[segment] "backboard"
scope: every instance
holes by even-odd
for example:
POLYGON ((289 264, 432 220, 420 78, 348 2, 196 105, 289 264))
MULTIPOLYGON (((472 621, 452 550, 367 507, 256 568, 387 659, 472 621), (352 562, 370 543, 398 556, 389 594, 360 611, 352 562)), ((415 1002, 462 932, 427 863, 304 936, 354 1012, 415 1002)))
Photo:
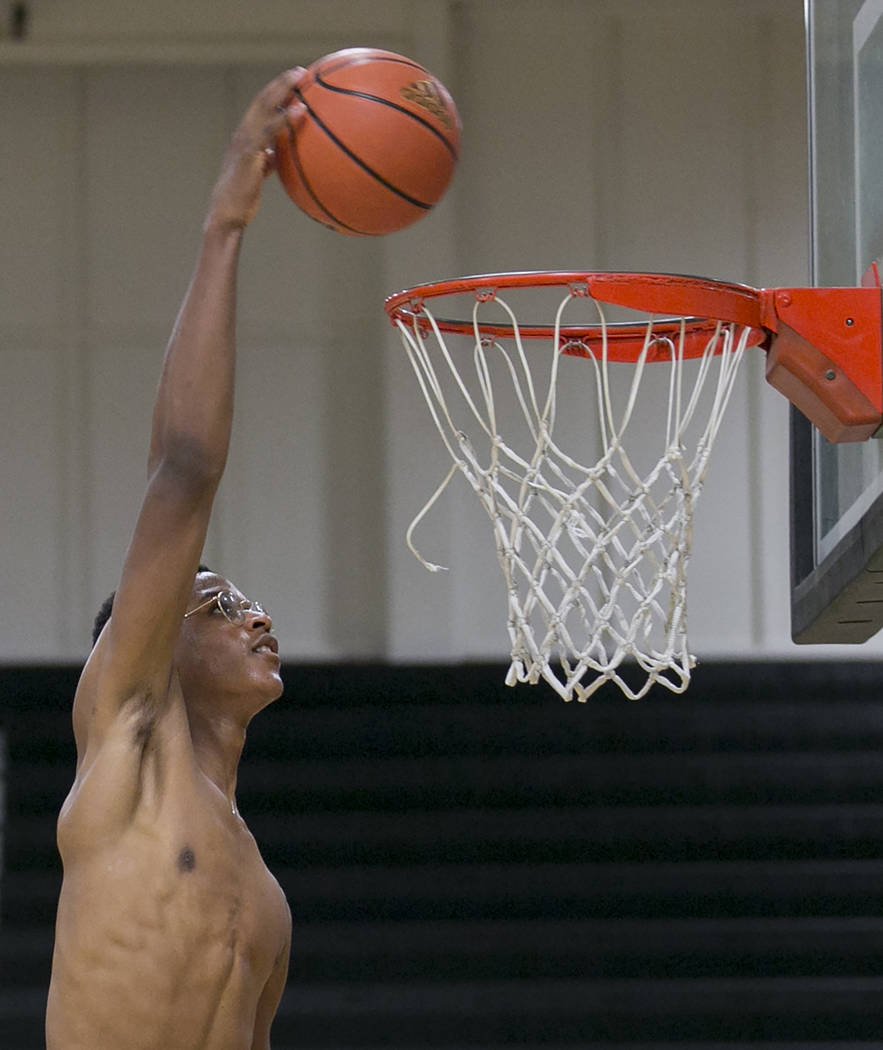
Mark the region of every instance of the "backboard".
MULTIPOLYGON (((883 258, 883 0, 806 0, 811 214, 811 281, 817 286, 854 286, 874 259, 883 258)), ((792 636, 798 643, 861 643, 883 628, 883 439, 846 444, 829 444, 795 408, 791 410, 791 516, 792 636)))

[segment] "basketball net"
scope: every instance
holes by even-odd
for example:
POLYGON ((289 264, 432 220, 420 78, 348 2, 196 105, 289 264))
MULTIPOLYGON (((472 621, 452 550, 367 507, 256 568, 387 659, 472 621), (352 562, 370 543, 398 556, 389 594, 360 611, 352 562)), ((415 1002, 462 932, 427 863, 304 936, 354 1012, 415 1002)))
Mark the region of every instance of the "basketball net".
POLYGON ((526 352, 522 330, 510 305, 494 293, 476 296, 472 312, 472 370, 460 370, 439 323, 425 302, 413 303, 411 321, 394 318, 432 418, 453 461, 450 472, 411 524, 407 538, 410 549, 430 571, 440 570, 417 553, 412 534, 458 470, 469 481, 489 517, 506 588, 511 661, 506 684, 547 682, 566 700, 585 701, 607 681, 615 682, 629 699, 638 699, 657 683, 679 694, 687 688, 694 663, 687 642, 687 575, 695 508, 712 450, 752 329, 726 322, 708 324, 698 356, 685 353, 687 321, 647 319, 627 385, 612 382, 610 346, 620 325, 609 323, 599 302, 597 338, 569 341, 561 317, 575 295, 588 296, 587 291, 570 289, 558 306, 549 346, 526 352), (663 454, 650 469, 639 467, 625 445, 646 365, 667 370, 668 399, 663 454), (576 442, 581 450, 595 442, 596 462, 584 462, 584 451, 566 451, 555 436, 562 355, 585 357, 587 439, 576 442), (498 335, 501 326, 483 324, 479 314, 490 300, 508 316, 507 337, 498 335), (519 433, 500 434, 501 401, 518 406, 505 417, 519 433), (500 376, 511 390, 500 391, 500 376))

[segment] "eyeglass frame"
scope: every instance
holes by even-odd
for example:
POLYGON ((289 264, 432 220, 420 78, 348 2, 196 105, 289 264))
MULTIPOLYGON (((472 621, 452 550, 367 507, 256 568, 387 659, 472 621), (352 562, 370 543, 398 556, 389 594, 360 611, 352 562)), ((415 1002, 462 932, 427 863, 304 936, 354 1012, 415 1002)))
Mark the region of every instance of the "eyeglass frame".
POLYGON ((244 597, 240 599, 230 590, 225 589, 217 592, 184 615, 185 620, 213 603, 217 604, 219 610, 228 622, 235 626, 241 626, 245 621, 245 617, 250 613, 265 616, 269 615, 266 610, 260 603, 244 597), (222 605, 221 597, 228 594, 237 604, 237 609, 242 618, 238 621, 232 618, 222 605))

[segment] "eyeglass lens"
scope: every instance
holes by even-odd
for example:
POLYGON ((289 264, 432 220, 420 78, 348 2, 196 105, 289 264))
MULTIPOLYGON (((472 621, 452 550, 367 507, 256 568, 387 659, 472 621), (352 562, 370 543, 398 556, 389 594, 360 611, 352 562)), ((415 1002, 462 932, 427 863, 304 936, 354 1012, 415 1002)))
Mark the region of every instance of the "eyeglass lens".
POLYGON ((252 612, 258 615, 265 615, 265 610, 261 604, 245 598, 239 599, 231 592, 225 591, 218 594, 218 603, 222 612, 232 623, 239 625, 243 623, 247 614, 252 612))

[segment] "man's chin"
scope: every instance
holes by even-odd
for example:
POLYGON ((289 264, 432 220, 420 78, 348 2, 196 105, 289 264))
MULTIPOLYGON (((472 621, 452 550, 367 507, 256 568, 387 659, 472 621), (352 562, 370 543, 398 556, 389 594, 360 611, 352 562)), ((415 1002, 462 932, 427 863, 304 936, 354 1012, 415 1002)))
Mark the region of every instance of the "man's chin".
POLYGON ((265 705, 276 701, 283 695, 284 689, 284 684, 280 673, 277 672, 269 676, 267 684, 265 705))

